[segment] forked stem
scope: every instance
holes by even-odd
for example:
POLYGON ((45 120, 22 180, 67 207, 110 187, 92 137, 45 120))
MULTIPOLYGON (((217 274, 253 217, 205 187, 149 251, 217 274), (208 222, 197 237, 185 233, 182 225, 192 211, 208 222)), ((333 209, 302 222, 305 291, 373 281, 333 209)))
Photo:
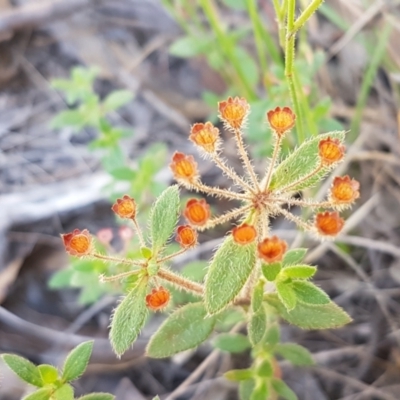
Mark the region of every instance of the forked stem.
POLYGON ((146 262, 142 261, 138 261, 108 256, 96 253, 93 253, 89 255, 91 256, 98 259, 106 261, 115 262, 119 264, 140 266, 142 267, 146 265, 146 262))
POLYGON ((110 276, 100 275, 100 282, 106 283, 104 282, 110 282, 125 278, 126 277, 139 273, 139 271, 137 270, 135 271, 129 271, 115 275, 110 276))

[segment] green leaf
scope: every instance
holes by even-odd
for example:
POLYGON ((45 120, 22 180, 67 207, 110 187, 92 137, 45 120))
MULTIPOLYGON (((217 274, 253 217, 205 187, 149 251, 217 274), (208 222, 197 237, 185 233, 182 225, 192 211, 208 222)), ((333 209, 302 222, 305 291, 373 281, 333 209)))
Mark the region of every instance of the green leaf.
POLYGON ((212 315, 222 311, 239 293, 245 284, 255 266, 256 261, 255 250, 256 243, 252 243, 247 245, 240 245, 235 243, 231 235, 225 239, 221 247, 217 250, 209 267, 205 282, 205 303, 208 313, 212 315))
POLYGON ((64 382, 69 382, 74 380, 78 378, 83 374, 86 369, 92 352, 93 346, 93 341, 88 341, 80 344, 71 351, 68 355, 64 363, 63 369, 62 378, 64 382))
POLYGON ((145 300, 147 289, 147 279, 143 279, 136 287, 132 289, 116 308, 112 316, 111 327, 109 336, 112 348, 119 358, 131 346, 138 336, 140 331, 144 324, 148 313, 145 300))
POLYGON ((84 126, 85 122, 85 118, 79 110, 64 110, 57 114, 51 121, 50 125, 52 129, 57 129, 67 127, 80 128, 84 126))
POLYGON ((118 180, 125 181, 129 181, 129 182, 134 180, 137 174, 137 172, 126 166, 120 166, 122 167, 115 168, 108 171, 112 177, 113 177, 118 180))
POLYGON ((74 273, 74 270, 70 268, 66 268, 68 269, 63 269, 58 271, 53 274, 48 282, 48 284, 49 288, 54 289, 58 289, 63 288, 71 286, 70 285, 71 280, 74 273))
POLYGON ((273 378, 272 381, 272 386, 273 388, 276 392, 278 394, 282 397, 287 400, 297 400, 298 398, 296 394, 287 386, 285 382, 279 379, 273 378))
MULTIPOLYGON (((269 189, 274 190, 280 189, 293 184, 316 170, 319 164, 318 145, 321 140, 329 137, 333 139, 335 138, 343 142, 345 137, 345 131, 336 131, 315 136, 303 143, 284 160, 279 165, 274 171, 269 189)), ((292 187, 290 191, 299 191, 312 186, 318 182, 330 171, 331 167, 324 167, 320 172, 292 187)))
POLYGON ((74 390, 72 386, 68 384, 64 384, 53 393, 52 398, 52 399, 57 400, 74 400, 74 390))
POLYGON ((349 315, 341 308, 332 302, 324 305, 309 305, 301 302, 297 302, 296 307, 289 313, 276 294, 271 294, 265 297, 265 298, 268 303, 276 308, 280 316, 290 323, 304 329, 329 329, 342 327, 352 321, 349 315))
POLYGON ((158 198, 154 204, 151 211, 151 218, 150 223, 151 231, 152 249, 154 254, 158 253, 160 249, 164 246, 172 234, 178 221, 179 215, 180 200, 179 197, 179 190, 177 185, 173 185, 166 189, 158 198))
POLYGON ((250 320, 248 326, 248 333, 250 341, 254 346, 258 344, 263 338, 266 331, 267 325, 267 318, 265 308, 261 307, 257 312, 250 316, 250 320))
POLYGON ((269 398, 269 390, 268 381, 264 379, 258 381, 251 395, 250 400, 265 400, 269 398))
POLYGON ((298 300, 305 303, 319 305, 325 304, 329 304, 331 300, 327 294, 322 290, 312 283, 305 281, 294 281, 292 284, 293 289, 298 300))
POLYGON ((231 370, 226 372, 224 375, 225 378, 232 381, 241 381, 251 379, 254 375, 254 374, 253 370, 249 369, 238 369, 234 370, 231 370))
POLYGON ((257 312, 260 308, 262 306, 264 291, 264 283, 261 279, 255 287, 253 291, 251 302, 252 312, 257 312))
POLYGON ((159 396, 158 395, 151 400, 160 400, 159 396))
POLYGON ((111 93, 104 99, 103 104, 103 108, 105 112, 116 110, 128 103, 132 100, 134 96, 132 92, 128 90, 118 90, 111 93))
POLYGON ((41 375, 39 369, 32 363, 28 360, 22 357, 12 354, 3 354, 2 357, 4 361, 11 370, 18 375, 21 379, 30 384, 37 387, 42 387, 43 383, 41 375))
POLYGON ((286 343, 282 344, 277 344, 274 350, 278 354, 289 361, 294 365, 299 365, 297 366, 306 365, 313 365, 314 361, 310 352, 304 347, 294 343, 286 343))
POLYGON ((280 330, 278 324, 274 324, 269 327, 268 328, 265 334, 264 341, 268 346, 274 347, 280 340, 280 330))
POLYGON ((239 396, 240 400, 250 400, 250 399, 255 387, 255 383, 254 379, 250 379, 242 381, 241 381, 239 385, 239 396))
POLYGON ((93 393, 85 395, 81 397, 80 396, 78 400, 114 400, 115 398, 115 396, 111 394, 107 393, 93 393))
POLYGON ((290 311, 295 307, 296 303, 296 295, 293 289, 292 290, 292 286, 291 282, 287 282, 279 281, 276 283, 276 287, 278 295, 281 301, 285 306, 288 311, 290 311))
POLYGON ((58 379, 58 371, 54 366, 46 364, 43 364, 38 366, 42 379, 44 384, 50 384, 54 382, 58 379))
POLYGON ((206 51, 209 46, 210 46, 211 42, 210 38, 197 36, 185 36, 178 39, 170 46, 169 51, 170 54, 177 57, 186 58, 192 57, 202 53, 206 51))
POLYGON ((271 377, 273 373, 273 368, 271 363, 270 360, 266 359, 261 362, 261 363, 257 368, 257 375, 261 377, 271 377))
POLYGON ((24 397, 22 400, 49 400, 52 393, 54 389, 51 387, 45 387, 40 389, 39 389, 32 393, 24 397))
POLYGON ((275 280, 280 271, 282 266, 281 262, 277 262, 275 263, 267 264, 263 264, 262 267, 262 272, 264 276, 267 280, 272 282, 273 281, 275 280))
POLYGON ((250 348, 251 345, 247 337, 241 334, 237 333, 223 333, 214 338, 212 343, 214 347, 223 351, 234 353, 240 353, 250 348))
POLYGON ((202 303, 190 303, 177 310, 164 322, 156 333, 152 337, 147 347, 147 356, 155 358, 161 358, 168 357, 183 351, 194 348, 206 340, 212 331, 216 321, 216 317, 206 317, 207 313, 202 303))
POLYGON ((285 268, 280 272, 285 276, 294 279, 306 279, 310 278, 316 273, 317 269, 316 267, 307 265, 294 265, 285 268))
POLYGON ((282 263, 284 267, 289 266, 287 265, 292 265, 300 263, 304 258, 307 252, 307 248, 296 248, 298 249, 293 249, 288 251, 284 256, 282 263))

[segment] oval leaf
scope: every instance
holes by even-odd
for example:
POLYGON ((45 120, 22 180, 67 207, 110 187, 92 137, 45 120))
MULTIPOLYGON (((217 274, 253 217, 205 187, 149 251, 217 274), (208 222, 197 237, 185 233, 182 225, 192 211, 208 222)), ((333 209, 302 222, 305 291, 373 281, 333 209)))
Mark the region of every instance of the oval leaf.
POLYGON ((273 388, 276 392, 278 394, 283 398, 287 400, 298 400, 298 398, 296 394, 287 386, 285 382, 279 379, 274 378, 273 380, 272 378, 272 386, 273 388))
POLYGON ((58 378, 58 372, 56 368, 54 366, 46 364, 43 364, 38 366, 38 368, 42 377, 43 383, 47 384, 55 382, 58 378))
POLYGON ((318 305, 323 304, 329 304, 331 300, 327 294, 322 290, 312 283, 303 281, 294 281, 292 285, 294 291, 298 300, 305 303, 318 305))
POLYGON ((92 352, 93 346, 93 341, 89 341, 80 344, 69 353, 65 361, 63 369, 62 377, 63 381, 68 382, 76 379, 81 376, 86 369, 88 363, 92 352))
POLYGON ((74 400, 74 391, 72 386, 68 384, 64 384, 54 392, 51 398, 55 400, 74 400))
POLYGON ((294 343, 286 343, 282 344, 278 344, 275 348, 275 352, 292 363, 294 365, 299 365, 297 366, 306 365, 313 365, 314 361, 310 352, 304 347, 294 343))
POLYGON ((297 302, 296 306, 292 311, 288 312, 276 294, 271 294, 266 297, 266 301, 277 309, 280 316, 290 323, 304 329, 328 329, 341 327, 352 321, 349 315, 341 308, 332 302, 324 305, 310 305, 299 302, 297 302))
POLYGON ((262 339, 266 331, 267 327, 267 318, 265 308, 261 307, 258 311, 251 316, 248 326, 248 333, 250 341, 254 346, 258 344, 262 339))
POLYGON ((256 263, 255 249, 256 243, 252 243, 247 245, 239 245, 234 242, 232 236, 228 236, 225 240, 221 247, 216 251, 206 276, 205 285, 205 303, 208 313, 212 315, 221 311, 237 296, 249 277, 256 263))
POLYGON ((28 360, 22 357, 12 354, 3 354, 2 357, 4 361, 11 370, 18 375, 21 379, 30 384, 37 387, 42 387, 43 383, 41 375, 39 369, 32 363, 28 360))
POLYGON ((282 262, 283 266, 285 266, 297 264, 301 262, 304 258, 307 252, 307 248, 297 248, 299 249, 294 249, 290 250, 285 254, 282 262))
POLYGON ((54 389, 50 387, 45 387, 40 389, 24 397, 22 400, 49 400, 52 393, 54 389))
POLYGON ((275 262, 277 263, 263 264, 262 267, 262 272, 265 278, 269 281, 274 281, 281 270, 282 266, 282 262, 275 262))
POLYGON ((255 383, 254 379, 246 379, 248 380, 241 381, 239 385, 239 396, 240 400, 250 400, 250 399, 255 387, 255 383))
POLYGON ((114 400, 115 398, 115 396, 111 394, 107 393, 90 393, 92 394, 85 395, 79 398, 78 400, 114 400))
POLYGON ((148 312, 146 305, 145 299, 147 288, 147 280, 141 282, 133 289, 127 295, 116 308, 112 316, 110 335, 110 341, 114 351, 120 357, 133 344, 145 322, 148 312))
POLYGON ((284 268, 282 271, 283 274, 288 277, 294 279, 306 279, 310 278, 316 273, 317 269, 316 267, 307 265, 294 265, 284 268))
POLYGON ((214 327, 216 321, 216 317, 206 317, 207 311, 202 303, 190 303, 174 312, 161 326, 157 332, 153 335, 147 347, 147 355, 154 358, 163 358, 168 357, 180 352, 196 347, 208 338, 214 327))
MULTIPOLYGON (((321 140, 329 137, 339 139, 340 141, 344 141, 345 135, 345 131, 335 131, 313 137, 310 139, 304 142, 284 160, 279 165, 274 171, 269 189, 277 190, 293 184, 310 174, 315 170, 316 170, 319 164, 318 145, 321 140)), ((331 168, 329 167, 324 167, 320 172, 307 179, 302 181, 291 189, 293 191, 299 191, 312 186, 319 182, 328 173, 331 168)))
POLYGON ((254 288, 251 301, 251 307, 253 312, 257 312, 260 308, 262 305, 263 298, 264 292, 264 283, 261 279, 254 288))
POLYGON ((116 90, 118 91, 114 91, 108 95, 105 99, 103 103, 103 108, 105 112, 116 110, 126 104, 130 102, 133 98, 133 94, 131 91, 127 90, 116 90))
POLYGON ((164 247, 173 232, 178 221, 180 203, 178 185, 173 185, 168 188, 158 197, 153 206, 151 211, 150 224, 151 230, 152 252, 156 255, 162 247, 164 247))
POLYGON ((213 346, 219 350, 228 352, 233 353, 240 353, 250 348, 251 345, 247 337, 241 334, 235 333, 222 333, 216 337, 213 341, 213 346))
POLYGON ((254 375, 254 371, 250 369, 237 369, 235 370, 231 370, 226 372, 224 375, 225 378, 232 381, 241 381, 251 379, 254 375))
POLYGON ((276 283, 276 287, 278 295, 281 301, 285 306, 288 311, 292 310, 295 307, 296 303, 296 295, 292 288, 292 283, 290 282, 285 282, 279 281, 276 283))
POLYGON ((250 400, 264 400, 269 398, 269 390, 268 381, 264 379, 263 379, 259 381, 258 381, 251 395, 250 400))

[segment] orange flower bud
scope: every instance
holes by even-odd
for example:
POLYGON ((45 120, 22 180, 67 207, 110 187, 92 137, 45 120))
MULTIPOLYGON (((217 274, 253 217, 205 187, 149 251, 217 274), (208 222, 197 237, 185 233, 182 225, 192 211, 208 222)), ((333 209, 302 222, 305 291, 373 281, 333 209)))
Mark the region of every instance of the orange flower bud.
POLYGON ((156 311, 160 310, 164 308, 168 305, 170 298, 170 292, 166 289, 161 286, 157 289, 152 289, 151 293, 149 293, 146 297, 146 304, 148 308, 154 311, 156 311))
POLYGON ((196 180, 199 176, 197 168, 197 164, 194 159, 193 156, 184 154, 179 152, 175 152, 173 156, 172 161, 170 167, 176 180, 181 180, 190 182, 196 180))
POLYGON ((258 244, 258 253, 260 257, 268 263, 271 263, 281 261, 287 249, 287 243, 283 240, 280 239, 276 236, 270 238, 266 238, 258 244))
POLYGON ((111 208, 120 218, 123 218, 134 219, 136 215, 136 203, 134 199, 127 195, 124 195, 122 199, 117 199, 116 201, 111 208))
POLYGON ((293 112, 289 107, 276 107, 275 110, 268 111, 267 116, 268 121, 270 125, 273 130, 278 136, 282 136, 285 132, 293 128, 295 124, 296 116, 293 112))
POLYGON ((219 137, 219 129, 213 126, 211 122, 204 123, 197 123, 193 125, 191 129, 191 133, 189 137, 191 141, 208 153, 215 153, 217 146, 217 141, 219 137))
POLYGON ((331 212, 325 211, 327 212, 321 212, 316 215, 315 224, 318 231, 321 235, 330 236, 334 236, 338 234, 342 229, 344 225, 344 220, 340 217, 339 213, 335 211, 331 212))
POLYGON ((319 155, 323 164, 326 165, 331 165, 335 163, 340 161, 344 156, 345 148, 338 139, 332 139, 329 137, 326 139, 322 139, 319 143, 319 155))
POLYGON ((176 233, 176 241, 184 248, 189 248, 195 246, 197 243, 197 239, 198 235, 197 232, 190 226, 188 225, 178 226, 176 233))
POLYGON ((251 225, 245 223, 241 225, 234 228, 233 227, 232 234, 233 238, 235 242, 239 244, 244 245, 251 243, 256 239, 257 233, 256 229, 251 225))
POLYGON ((210 207, 204 199, 190 199, 187 203, 183 213, 185 217, 192 225, 201 226, 205 225, 209 219, 211 214, 210 211, 210 207))
POLYGON ((87 229, 80 231, 79 229, 75 229, 73 232, 61 235, 66 250, 70 255, 79 256, 83 256, 89 254, 91 249, 92 239, 90 234, 87 229))
POLYGON ((219 102, 218 106, 220 118, 231 128, 236 129, 240 129, 245 121, 250 110, 250 107, 248 103, 245 98, 236 97, 234 98, 230 97, 225 101, 219 102))
POLYGON ((352 179, 347 175, 343 177, 335 177, 331 189, 330 198, 333 203, 340 204, 346 204, 351 203, 357 199, 360 194, 358 190, 360 186, 359 182, 353 179, 352 179))

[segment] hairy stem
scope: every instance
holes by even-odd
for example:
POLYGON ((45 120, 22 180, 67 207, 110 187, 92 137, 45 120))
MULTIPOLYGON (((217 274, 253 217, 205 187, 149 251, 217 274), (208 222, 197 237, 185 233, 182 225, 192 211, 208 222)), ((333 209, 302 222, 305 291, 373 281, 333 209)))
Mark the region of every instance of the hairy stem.
POLYGON ((309 231, 312 229, 312 225, 308 224, 299 217, 294 215, 288 211, 284 209, 278 207, 274 210, 278 213, 282 215, 286 218, 292 222, 293 222, 299 227, 305 230, 305 231, 309 231))
POLYGON ((157 260, 157 263, 162 263, 180 255, 184 253, 189 249, 187 248, 183 248, 178 251, 172 254, 166 256, 162 258, 157 260))
POLYGON ((141 247, 146 247, 146 245, 142 231, 136 219, 134 218, 132 219, 134 226, 135 230, 138 236, 141 247))
POLYGON ((236 193, 229 190, 222 189, 214 187, 210 187, 201 183, 202 182, 192 182, 189 184, 185 184, 185 186, 189 189, 193 189, 199 192, 222 197, 232 200, 248 200, 251 198, 245 194, 241 193, 236 193))
POLYGON ((300 184, 306 181, 312 177, 320 172, 323 168, 323 165, 324 164, 320 163, 317 168, 313 171, 292 184, 280 189, 281 192, 285 192, 289 191, 293 188, 297 187, 300 184))
POLYGON ((89 255, 91 256, 98 259, 106 261, 115 262, 119 264, 130 265, 142 266, 142 267, 146 265, 146 262, 142 261, 138 261, 113 257, 96 253, 93 253, 89 255))
POLYGON ((292 35, 293 35, 303 26, 316 10, 317 10, 324 0, 313 0, 306 8, 296 20, 293 25, 292 28, 291 32, 288 33, 292 35))
POLYGON ((275 142, 272 158, 268 167, 268 169, 265 177, 261 185, 261 190, 266 191, 270 183, 275 164, 280 152, 282 140, 282 137, 278 135, 275 142))
POLYGON ((199 284, 181 276, 176 274, 169 270, 162 268, 157 273, 158 277, 178 286, 187 291, 202 296, 204 290, 203 285, 199 284))

